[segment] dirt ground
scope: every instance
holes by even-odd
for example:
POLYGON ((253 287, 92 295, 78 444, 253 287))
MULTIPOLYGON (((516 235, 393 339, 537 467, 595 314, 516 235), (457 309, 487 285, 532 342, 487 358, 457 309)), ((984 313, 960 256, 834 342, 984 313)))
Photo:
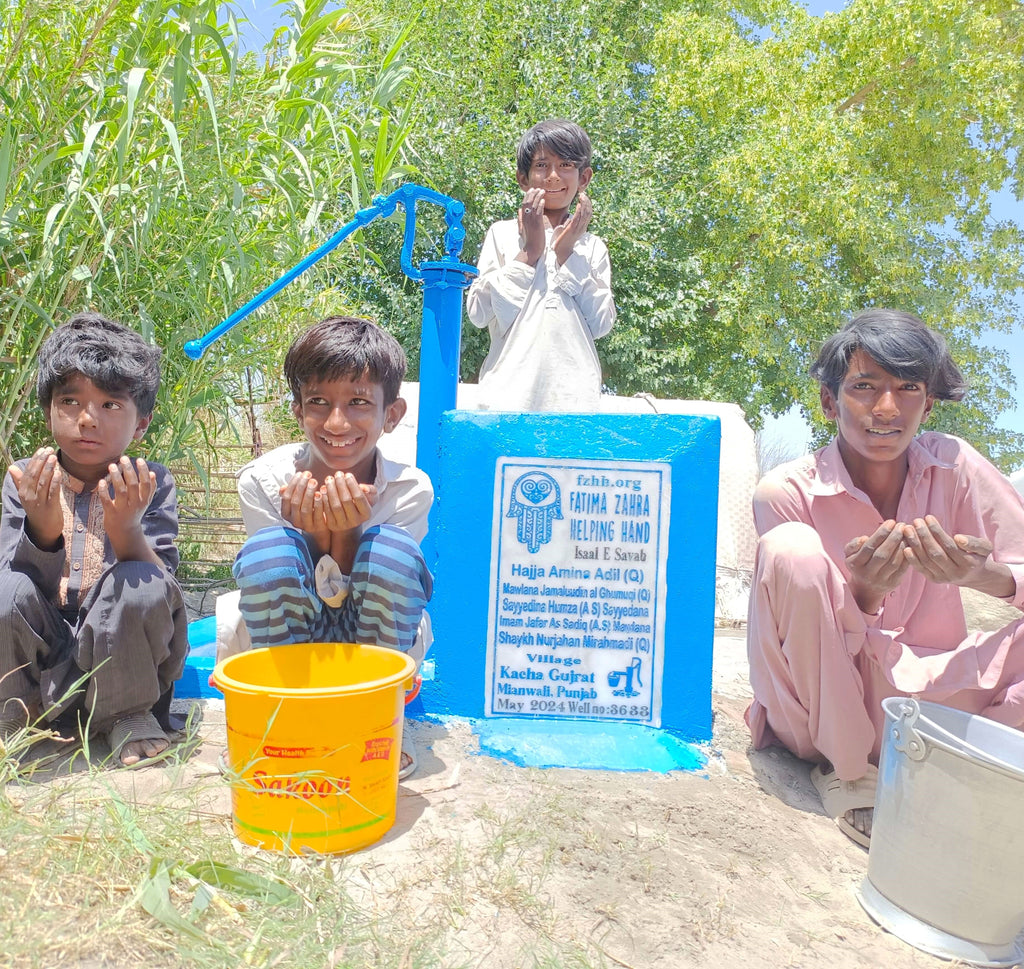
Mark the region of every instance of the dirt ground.
MULTIPOLYGON (((704 772, 659 774, 523 768, 480 754, 469 723, 418 721, 406 725, 418 745, 420 770, 400 786, 396 824, 382 842, 342 860, 345 889, 366 913, 408 919, 411 930, 431 934, 446 966, 528 969, 545 966, 644 969, 757 966, 766 969, 937 967, 944 964, 877 928, 859 905, 855 894, 867 870, 868 856, 823 815, 806 764, 780 750, 751 751, 742 717, 748 698, 744 630, 716 630, 713 692, 714 734, 704 772)), ((222 703, 203 701, 202 743, 193 757, 174 770, 156 767, 112 774, 141 800, 167 786, 214 778, 225 741, 222 703)), ((228 785, 213 783, 204 810, 230 819, 228 785)))

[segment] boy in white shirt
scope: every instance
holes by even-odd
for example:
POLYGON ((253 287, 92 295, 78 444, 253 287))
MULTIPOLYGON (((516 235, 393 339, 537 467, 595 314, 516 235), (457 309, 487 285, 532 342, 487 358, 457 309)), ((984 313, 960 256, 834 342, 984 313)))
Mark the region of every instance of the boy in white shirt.
POLYGON ((594 210, 585 190, 592 178, 590 137, 574 122, 555 119, 541 122, 524 133, 517 150, 517 180, 525 195, 516 219, 497 222, 487 231, 478 265, 479 275, 468 292, 467 309, 472 324, 490 331, 491 347, 480 371, 480 403, 485 409, 535 411, 591 411, 597 409, 603 379, 594 340, 608 334, 616 318, 607 245, 587 230, 594 210))

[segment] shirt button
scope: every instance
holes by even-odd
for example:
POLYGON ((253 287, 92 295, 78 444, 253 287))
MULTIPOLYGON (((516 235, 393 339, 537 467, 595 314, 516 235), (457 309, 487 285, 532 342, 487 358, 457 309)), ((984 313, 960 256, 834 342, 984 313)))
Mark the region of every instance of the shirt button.
POLYGON ((76 561, 73 565, 73 569, 78 572, 81 568, 81 563, 77 562, 76 561))
POLYGON ((76 531, 80 533, 84 530, 84 526, 82 524, 78 524, 76 528, 76 531))

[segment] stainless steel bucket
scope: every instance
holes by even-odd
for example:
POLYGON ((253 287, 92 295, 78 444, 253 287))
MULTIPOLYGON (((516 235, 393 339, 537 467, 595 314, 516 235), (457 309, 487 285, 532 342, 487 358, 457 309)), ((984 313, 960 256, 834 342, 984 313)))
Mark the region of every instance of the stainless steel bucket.
POLYGON ((870 916, 884 928, 924 952, 981 966, 1008 967, 1024 962, 1024 733, 989 720, 933 703, 894 696, 883 701, 887 731, 882 745, 868 869, 857 897, 870 916))

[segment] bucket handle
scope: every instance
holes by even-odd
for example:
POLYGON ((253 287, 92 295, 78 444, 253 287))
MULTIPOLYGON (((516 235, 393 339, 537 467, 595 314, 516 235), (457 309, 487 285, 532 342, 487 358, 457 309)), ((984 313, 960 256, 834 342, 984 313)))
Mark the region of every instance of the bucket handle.
MULTIPOLYGON (((901 701, 899 705, 900 716, 893 726, 894 747, 898 751, 904 753, 912 760, 919 762, 927 757, 927 744, 919 732, 915 729, 920 713, 920 707, 916 699, 909 697, 901 701)), ((947 730, 933 720, 929 720, 929 729, 938 735, 938 739, 945 741, 953 749, 967 753, 985 764, 1019 776, 1020 768, 999 759, 947 730)))
POLYGON ((915 762, 923 761, 927 756, 927 746, 922 737, 915 727, 920 714, 920 708, 916 700, 912 698, 908 698, 899 704, 899 717, 894 724, 892 730, 895 750, 902 753, 915 762))

